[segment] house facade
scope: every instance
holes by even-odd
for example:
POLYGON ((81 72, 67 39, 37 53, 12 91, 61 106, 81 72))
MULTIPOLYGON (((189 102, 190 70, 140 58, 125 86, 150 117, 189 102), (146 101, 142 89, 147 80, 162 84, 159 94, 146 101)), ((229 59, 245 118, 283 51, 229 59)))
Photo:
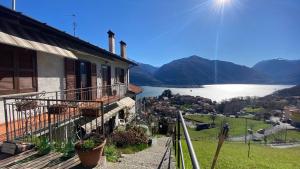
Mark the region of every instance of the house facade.
POLYGON ((120 41, 120 55, 115 53, 115 36, 112 31, 108 31, 108 43, 109 49, 107 50, 91 44, 78 38, 19 13, 4 7, 0 5, 0 107, 0 124, 5 124, 5 107, 3 102, 3 98, 10 97, 19 97, 37 94, 43 92, 63 91, 93 88, 97 89, 85 96, 81 94, 73 94, 66 92, 55 97, 58 99, 88 99, 95 100, 107 96, 120 95, 121 91, 124 95, 128 91, 129 79, 129 69, 136 64, 128 59, 126 55, 126 42, 120 41))

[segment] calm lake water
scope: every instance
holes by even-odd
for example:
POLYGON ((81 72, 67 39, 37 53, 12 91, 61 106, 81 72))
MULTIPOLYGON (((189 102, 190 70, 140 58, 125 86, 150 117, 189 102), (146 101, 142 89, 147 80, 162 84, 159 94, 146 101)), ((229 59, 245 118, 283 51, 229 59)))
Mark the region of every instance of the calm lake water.
POLYGON ((144 91, 139 96, 139 97, 143 97, 156 96, 160 95, 164 90, 169 89, 175 94, 180 93, 178 94, 184 95, 199 96, 212 99, 213 100, 218 102, 224 100, 224 99, 228 99, 236 97, 252 96, 256 96, 260 97, 268 95, 274 92, 275 91, 286 88, 292 87, 294 85, 265 85, 245 84, 224 84, 220 85, 204 85, 203 88, 176 88, 158 87, 142 86, 142 87, 144 91))

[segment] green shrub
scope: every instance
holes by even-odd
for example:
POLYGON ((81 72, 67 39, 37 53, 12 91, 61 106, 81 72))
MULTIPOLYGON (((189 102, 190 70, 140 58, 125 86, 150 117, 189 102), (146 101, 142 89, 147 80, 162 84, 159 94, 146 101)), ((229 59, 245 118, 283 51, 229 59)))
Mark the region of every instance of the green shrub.
POLYGON ((110 162, 117 162, 120 157, 121 156, 119 151, 118 151, 114 145, 107 145, 107 147, 106 145, 104 149, 104 153, 106 157, 106 159, 110 162))
POLYGON ((90 140, 85 140, 83 144, 82 143, 82 148, 89 150, 93 149, 93 147, 94 149, 96 145, 94 140, 88 139, 90 140))
POLYGON ((54 144, 54 148, 56 152, 59 152, 63 154, 62 157, 63 158, 68 158, 73 157, 75 153, 75 149, 74 144, 72 141, 73 140, 69 140, 66 142, 55 142, 54 144))
POLYGON ((38 155, 45 155, 49 153, 50 153, 51 149, 52 151, 52 146, 48 139, 49 138, 44 137, 40 137, 37 141, 36 146, 38 153, 38 155))
POLYGON ((78 150, 84 151, 88 151, 100 145, 104 142, 105 138, 104 136, 96 133, 91 133, 85 140, 81 140, 79 143, 75 145, 75 148, 78 150))
POLYGON ((148 142, 148 137, 144 130, 145 129, 143 129, 139 127, 132 127, 125 131, 117 131, 113 133, 111 138, 113 143, 118 147, 124 147, 130 145, 143 144, 147 144, 148 142))
POLYGON ((130 145, 120 148, 119 147, 119 151, 123 153, 124 154, 132 154, 143 150, 147 148, 148 148, 148 144, 138 144, 134 145, 130 145))

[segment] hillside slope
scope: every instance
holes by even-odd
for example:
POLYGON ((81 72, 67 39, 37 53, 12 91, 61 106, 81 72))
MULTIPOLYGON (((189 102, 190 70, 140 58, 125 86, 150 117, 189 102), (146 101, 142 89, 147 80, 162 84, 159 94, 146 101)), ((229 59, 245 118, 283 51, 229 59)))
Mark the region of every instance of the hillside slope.
POLYGON ((194 55, 194 56, 176 60, 164 65, 154 72, 154 78, 158 80, 163 84, 168 85, 199 85, 203 84, 226 83, 268 83, 268 77, 264 76, 252 69, 245 66, 238 65, 230 62, 220 61, 219 60, 215 61, 202 58, 194 55), (217 71, 215 71, 215 67, 217 67, 217 71))
POLYGON ((270 77, 273 83, 290 84, 300 84, 300 60, 291 60, 277 59, 273 59, 271 60, 267 60, 259 62, 253 66, 253 69, 263 74, 270 77))

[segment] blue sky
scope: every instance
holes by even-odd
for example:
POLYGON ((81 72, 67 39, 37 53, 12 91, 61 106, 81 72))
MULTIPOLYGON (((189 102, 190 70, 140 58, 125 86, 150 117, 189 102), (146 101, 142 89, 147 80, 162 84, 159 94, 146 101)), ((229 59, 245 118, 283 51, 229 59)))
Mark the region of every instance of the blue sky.
MULTIPOLYGON (((223 16, 212 0, 25 0, 17 0, 17 11, 21 12, 27 15, 72 34, 72 14, 76 14, 77 30, 77 35, 82 39, 90 42, 103 48, 107 49, 107 30, 110 29, 115 32, 117 42, 124 40, 128 45, 128 56, 132 59, 141 62, 159 66, 175 59, 195 55, 211 59, 216 59, 230 61, 236 63, 251 66, 261 60, 276 58, 295 59, 300 59, 300 0, 231 0, 232 2, 224 7, 223 16)), ((0 4, 10 7, 11 0, 1 0, 0 4)), ((119 44, 117 44, 117 52, 119 52, 119 44)))

